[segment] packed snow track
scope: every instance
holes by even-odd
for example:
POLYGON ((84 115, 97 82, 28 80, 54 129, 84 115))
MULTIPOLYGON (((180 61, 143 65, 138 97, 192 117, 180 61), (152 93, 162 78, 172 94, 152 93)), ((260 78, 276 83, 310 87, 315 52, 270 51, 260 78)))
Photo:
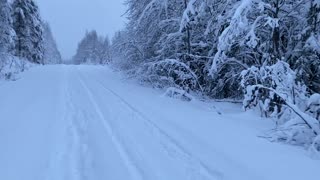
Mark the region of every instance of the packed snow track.
POLYGON ((159 91, 139 86, 132 82, 122 79, 120 75, 107 67, 93 66, 71 66, 57 65, 53 66, 36 67, 20 75, 20 80, 2 83, 0 89, 0 180, 7 180, 188 180, 255 180, 312 179, 319 170, 320 163, 307 155, 304 150, 286 145, 272 143, 257 137, 260 131, 265 130, 271 126, 266 120, 258 119, 252 120, 254 115, 235 111, 236 107, 230 108, 218 107, 199 102, 190 103, 163 97, 159 91))

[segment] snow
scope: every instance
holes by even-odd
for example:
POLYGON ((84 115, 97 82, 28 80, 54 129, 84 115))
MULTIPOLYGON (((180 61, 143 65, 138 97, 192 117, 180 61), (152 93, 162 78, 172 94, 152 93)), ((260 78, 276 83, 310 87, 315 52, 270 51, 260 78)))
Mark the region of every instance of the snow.
POLYGON ((1 59, 0 66, 0 80, 6 80, 11 79, 9 80, 14 80, 18 79, 14 76, 22 71, 24 71, 28 69, 34 65, 27 61, 28 60, 20 59, 20 58, 0 53, 0 61, 1 59))
POLYGON ((314 94, 309 98, 307 105, 310 106, 313 104, 316 105, 320 105, 320 94, 316 94, 318 93, 314 94))
POLYGON ((235 180, 279 180, 288 179, 292 180, 317 179, 320 162, 307 155, 307 151, 301 148, 278 143, 272 143, 258 136, 274 127, 273 122, 268 119, 262 119, 253 111, 243 112, 240 105, 228 103, 208 102, 202 102, 195 99, 190 102, 164 97, 162 90, 155 90, 140 86, 135 82, 126 80, 119 74, 106 67, 98 66, 75 66, 54 65, 34 67, 27 72, 22 73, 18 81, 2 83, 0 87, 0 145, 0 179, 7 180, 80 180, 120 179, 135 180, 145 179, 160 180, 177 180, 181 179, 190 180, 213 180, 218 179, 235 180))
POLYGON ((187 101, 191 101, 195 98, 194 97, 185 91, 174 87, 171 87, 167 89, 164 95, 165 96, 178 99, 187 101))
POLYGON ((267 17, 267 21, 265 25, 265 26, 268 25, 273 29, 279 27, 279 19, 277 18, 267 17))
POLYGON ((306 42, 305 48, 309 48, 314 51, 319 53, 320 51, 320 38, 316 36, 313 34, 312 34, 308 40, 306 42))

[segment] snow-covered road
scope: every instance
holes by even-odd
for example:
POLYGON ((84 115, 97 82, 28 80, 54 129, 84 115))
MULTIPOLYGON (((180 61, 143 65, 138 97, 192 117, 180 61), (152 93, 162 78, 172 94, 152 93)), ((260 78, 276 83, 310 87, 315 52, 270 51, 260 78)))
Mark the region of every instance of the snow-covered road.
POLYGON ((241 112, 240 108, 236 105, 222 103, 213 105, 208 103, 196 102, 189 103, 163 97, 159 91, 141 87, 132 82, 122 80, 121 76, 106 67, 94 66, 69 66, 59 65, 55 66, 36 67, 21 75, 21 79, 14 82, 7 82, 0 85, 0 180, 139 180, 217 180, 221 179, 232 180, 288 180, 314 179, 318 176, 320 162, 309 157, 304 149, 291 146, 269 142, 257 137, 258 134, 271 128, 273 124, 268 120, 259 118, 253 113, 241 112))

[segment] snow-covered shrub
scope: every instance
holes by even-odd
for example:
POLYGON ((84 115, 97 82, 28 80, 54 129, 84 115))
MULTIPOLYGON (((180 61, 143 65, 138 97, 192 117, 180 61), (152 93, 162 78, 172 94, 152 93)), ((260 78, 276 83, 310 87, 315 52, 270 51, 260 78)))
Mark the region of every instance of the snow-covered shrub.
POLYGON ((317 151, 320 151, 320 146, 319 142, 320 142, 317 138, 317 136, 313 130, 303 122, 302 122, 300 116, 295 116, 297 117, 294 117, 289 121, 282 125, 277 127, 271 134, 271 140, 273 141, 280 142, 284 142, 289 144, 303 146, 307 147, 312 148, 317 151))
POLYGON ((29 61, 18 58, 13 56, 7 55, 2 54, 1 56, 0 54, 0 79, 10 80, 14 80, 16 79, 15 75, 28 69, 31 65, 31 64, 29 61))
POLYGON ((320 126, 319 121, 314 118, 301 110, 293 104, 287 103, 289 104, 285 104, 291 109, 292 109, 292 118, 282 125, 277 127, 272 135, 272 139, 276 141, 283 141, 290 144, 299 145, 308 147, 313 151, 320 152, 320 126))
POLYGON ((194 99, 192 95, 191 95, 185 91, 177 88, 172 87, 167 89, 164 95, 171 98, 179 99, 185 101, 192 101, 194 99))
POLYGON ((245 109, 259 107, 263 116, 276 118, 277 127, 271 138, 277 141, 284 141, 291 144, 302 145, 309 145, 318 146, 317 139, 316 137, 320 134, 320 124, 317 119, 318 105, 320 101, 320 95, 314 95, 310 98, 308 103, 306 103, 307 99, 306 96, 307 92, 305 87, 296 82, 296 76, 287 63, 280 61, 271 66, 264 66, 259 68, 255 67, 252 67, 242 72, 242 86, 245 90, 245 96, 243 104, 245 109), (306 105, 308 108, 309 114, 304 111, 306 105), (311 113, 312 116, 308 115, 311 113))
POLYGON ((157 87, 161 88, 166 87, 175 87, 183 89, 188 91, 189 90, 193 90, 200 86, 198 83, 198 79, 195 73, 185 64, 177 60, 173 59, 166 59, 166 60, 155 62, 145 64, 139 71, 139 72, 142 76, 142 80, 152 84, 157 87))
POLYGON ((275 117, 279 118, 286 113, 287 108, 283 106, 285 101, 292 102, 294 101, 295 77, 295 73, 291 70, 288 64, 280 60, 279 62, 271 66, 264 66, 260 68, 254 66, 246 70, 241 73, 242 79, 241 84, 245 92, 244 91, 245 96, 243 105, 245 109, 256 107, 259 107, 261 111, 263 116, 268 117, 275 117), (274 91, 270 91, 269 89, 273 89, 274 91), (278 93, 273 93, 275 91, 278 93), (281 95, 281 97, 278 96, 281 95))

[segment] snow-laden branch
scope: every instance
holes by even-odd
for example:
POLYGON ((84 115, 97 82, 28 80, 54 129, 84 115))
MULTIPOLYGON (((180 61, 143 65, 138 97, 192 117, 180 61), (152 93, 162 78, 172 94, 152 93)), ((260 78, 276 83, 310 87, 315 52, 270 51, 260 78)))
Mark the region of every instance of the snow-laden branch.
POLYGON ((150 77, 155 77, 157 78, 152 80, 155 81, 160 80, 169 80, 170 82, 170 79, 174 81, 173 83, 178 83, 177 85, 181 87, 182 88, 190 88, 188 87, 182 87, 185 86, 193 86, 193 88, 197 86, 199 87, 202 92, 203 92, 203 88, 199 82, 198 77, 195 72, 192 71, 188 65, 175 59, 166 59, 161 61, 149 63, 144 66, 148 68, 142 72, 140 72, 145 74, 150 77))
POLYGON ((259 85, 253 85, 252 88, 255 88, 264 89, 271 92, 275 94, 282 99, 285 105, 289 108, 298 116, 303 120, 308 127, 312 130, 315 135, 320 135, 320 125, 319 121, 300 110, 297 106, 292 103, 288 102, 286 97, 283 97, 283 95, 275 90, 271 88, 266 87, 258 84, 259 85))
POLYGON ((250 9, 250 7, 252 4, 254 0, 242 0, 239 5, 236 9, 231 19, 230 24, 221 34, 219 37, 219 40, 217 48, 217 52, 214 57, 211 67, 209 71, 209 75, 211 75, 215 72, 217 71, 219 64, 223 62, 223 59, 225 59, 225 51, 228 50, 235 38, 245 31, 246 31, 250 28, 248 22, 246 15, 250 9))
POLYGON ((194 5, 197 0, 190 0, 188 3, 186 8, 181 19, 180 27, 179 32, 182 32, 184 28, 188 25, 189 21, 190 21, 189 14, 193 15, 195 14, 195 10, 194 5))

